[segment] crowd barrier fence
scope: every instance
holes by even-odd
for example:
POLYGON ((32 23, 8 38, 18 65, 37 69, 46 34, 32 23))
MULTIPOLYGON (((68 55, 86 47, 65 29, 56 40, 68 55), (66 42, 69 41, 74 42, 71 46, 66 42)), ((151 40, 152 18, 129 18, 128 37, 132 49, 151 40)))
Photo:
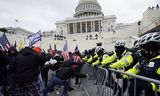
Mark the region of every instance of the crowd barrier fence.
MULTIPOLYGON (((151 95, 154 96, 159 96, 158 94, 158 90, 160 83, 160 81, 158 80, 153 79, 138 75, 134 75, 132 74, 126 73, 122 70, 117 70, 108 68, 108 69, 103 68, 99 67, 98 68, 88 65, 90 64, 85 64, 82 66, 81 73, 83 74, 87 74, 87 78, 82 78, 81 81, 80 85, 84 88, 88 96, 117 96, 119 91, 121 91, 121 96, 129 96, 128 91, 129 84, 131 79, 127 79, 127 85, 123 84, 124 83, 123 80, 125 79, 121 78, 118 78, 117 80, 117 74, 121 75, 121 76, 125 74, 126 75, 133 77, 132 80, 134 81, 133 92, 132 96, 136 96, 136 86, 137 80, 140 80, 151 83, 155 83, 156 85, 155 95, 151 95), (123 91, 126 90, 122 88, 125 86, 127 87, 127 89, 124 93, 123 91), (115 95, 114 93, 116 87, 118 91, 115 93, 118 93, 115 95), (122 90, 118 90, 118 85, 121 89, 122 90), (108 84, 110 85, 107 85, 108 84)), ((143 90, 141 96, 146 96, 145 94, 145 90, 143 90)))
POLYGON ((88 96, 108 96, 106 95, 107 91, 106 93, 106 88, 105 83, 107 79, 108 71, 106 69, 102 68, 97 68, 87 65, 89 64, 85 64, 82 66, 81 73, 86 74, 87 74, 87 78, 82 78, 81 80, 81 84, 84 88, 88 96))

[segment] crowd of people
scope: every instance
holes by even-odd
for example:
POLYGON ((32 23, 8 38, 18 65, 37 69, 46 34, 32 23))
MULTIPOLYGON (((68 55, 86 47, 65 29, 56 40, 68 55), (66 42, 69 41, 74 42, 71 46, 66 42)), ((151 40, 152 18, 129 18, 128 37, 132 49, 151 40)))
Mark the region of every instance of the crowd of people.
POLYGON ((3 51, 1 48, 0 53, 0 96, 47 96, 49 92, 54 91, 54 86, 57 85, 59 86, 63 84, 64 88, 63 92, 61 96, 68 96, 68 91, 73 88, 71 87, 70 80, 71 77, 75 77, 76 83, 77 85, 80 77, 81 78, 86 77, 86 75, 84 74, 80 74, 80 70, 82 66, 84 63, 81 59, 81 55, 79 51, 78 50, 73 53, 69 52, 58 51, 54 50, 47 53, 41 51, 43 50, 39 47, 32 47, 34 48, 26 47, 24 48, 18 52, 15 48, 11 47, 8 51, 9 52, 3 51), (55 73, 48 81, 48 71, 50 70, 55 73))
MULTIPOLYGON (((134 42, 134 47, 130 48, 125 47, 125 42, 121 40, 116 42, 114 46, 116 50, 109 52, 102 48, 96 48, 85 50, 82 55, 79 50, 75 50, 75 52, 61 51, 53 50, 49 50, 48 53, 42 51, 41 47, 26 47, 18 52, 15 48, 11 47, 7 52, 0 49, 0 96, 48 96, 48 92, 54 91, 54 87, 57 85, 63 85, 64 87, 63 91, 61 96, 68 96, 68 91, 73 88, 70 83, 70 79, 74 77, 77 85, 79 82, 79 78, 84 78, 88 76, 80 73, 81 67, 82 69, 83 64, 87 64, 91 66, 96 68, 101 67, 108 69, 108 78, 111 82, 106 82, 106 86, 113 89, 113 95, 118 94, 118 96, 123 96, 128 87, 129 96, 140 96, 145 89, 145 96, 154 96, 156 88, 156 86, 154 83, 141 80, 137 79, 137 83, 135 83, 133 77, 127 75, 116 73, 116 79, 123 79, 122 88, 114 79, 110 70, 110 68, 123 70, 128 73, 133 74, 139 75, 158 80, 160 80, 160 32, 155 32, 151 33, 148 33, 142 36, 134 42), (50 70, 55 73, 48 81, 48 71, 50 70), (136 94, 134 94, 134 90, 136 90, 136 94), (135 84, 136 84, 136 89, 134 89, 135 84), (129 79, 129 84, 127 83, 129 79)), ((160 88, 158 85, 158 96, 160 96, 160 88)))

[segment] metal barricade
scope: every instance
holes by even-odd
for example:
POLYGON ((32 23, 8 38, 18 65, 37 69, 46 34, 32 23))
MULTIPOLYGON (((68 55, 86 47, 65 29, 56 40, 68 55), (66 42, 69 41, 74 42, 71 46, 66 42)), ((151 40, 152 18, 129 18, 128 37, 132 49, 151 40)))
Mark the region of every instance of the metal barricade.
POLYGON ((106 69, 102 68, 95 68, 91 66, 87 65, 89 64, 84 64, 81 70, 81 73, 86 74, 87 74, 87 78, 82 78, 81 80, 81 84, 84 88, 88 95, 89 96, 107 96, 106 93, 107 93, 106 90, 106 85, 105 85, 108 73, 108 71, 106 69))
POLYGON ((160 83, 160 81, 158 80, 153 79, 142 76, 126 73, 122 70, 109 69, 99 68, 95 68, 91 66, 87 65, 89 64, 84 64, 81 70, 81 73, 89 75, 86 77, 88 78, 82 78, 81 80, 81 84, 85 90, 88 96, 160 96, 158 90, 160 83), (155 89, 157 90, 153 91, 153 93, 152 95, 144 94, 148 91, 151 91, 151 89, 149 90, 148 86, 146 87, 145 84, 149 84, 152 83, 156 84, 155 89), (139 92, 139 88, 137 88, 139 85, 137 87, 137 84, 141 84, 139 83, 144 82, 141 85, 146 88, 142 89, 140 95, 137 95, 137 89, 139 92), (132 79, 125 79, 121 77, 117 77, 117 74, 121 76, 124 75, 124 74, 132 77, 132 79), (132 89, 132 90, 130 89, 131 87, 132 89), (116 90, 117 88, 117 91, 115 91, 116 90), (114 94, 114 90, 115 92, 114 94), (144 83, 144 86, 143 84, 144 83))
MULTIPOLYGON (((160 96, 160 93, 158 92, 159 86, 160 88, 159 84, 160 86, 160 81, 158 80, 153 79, 138 75, 135 75, 123 72, 122 70, 108 69, 108 70, 112 72, 112 77, 113 75, 115 82, 116 80, 118 84, 121 88, 121 95, 117 95, 120 96, 160 96), (119 79, 115 78, 115 75, 118 73, 122 75, 124 75, 124 74, 133 77, 130 79, 122 79, 124 78, 119 79), (149 88, 148 84, 149 86, 151 82, 152 83, 156 84, 155 89, 157 90, 153 91, 151 90, 153 89, 149 89, 149 88), (127 81, 127 85, 125 85, 127 88, 127 90, 123 89, 124 88, 124 84, 123 84, 124 82, 122 81, 127 80, 126 83, 127 81), (131 85, 132 83, 133 87, 133 89, 131 86, 130 88, 132 88, 132 90, 129 89, 129 85, 130 87, 131 85), (149 95, 146 93, 151 93, 151 91, 154 92, 150 95, 149 95), (137 95, 138 93, 141 89, 141 93, 139 93, 141 95, 137 95), (143 87, 142 89, 137 87, 143 87)), ((110 80, 109 82, 111 82, 110 80)), ((111 90, 110 88, 109 90, 111 90)))

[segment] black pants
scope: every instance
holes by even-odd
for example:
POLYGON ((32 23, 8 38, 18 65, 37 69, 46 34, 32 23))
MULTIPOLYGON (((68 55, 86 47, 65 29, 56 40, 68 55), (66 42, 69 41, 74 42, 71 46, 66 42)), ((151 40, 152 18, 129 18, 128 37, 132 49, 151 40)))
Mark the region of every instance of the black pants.
POLYGON ((128 79, 123 79, 123 95, 126 91, 128 86, 128 79))
MULTIPOLYGON (((122 86, 119 90, 118 96, 124 96, 122 95, 126 92, 128 85, 128 79, 122 79, 122 86)), ((118 79, 120 79, 119 77, 118 79)))
POLYGON ((48 83, 48 73, 49 69, 41 69, 41 73, 43 82, 44 82, 45 86, 46 87, 48 83))

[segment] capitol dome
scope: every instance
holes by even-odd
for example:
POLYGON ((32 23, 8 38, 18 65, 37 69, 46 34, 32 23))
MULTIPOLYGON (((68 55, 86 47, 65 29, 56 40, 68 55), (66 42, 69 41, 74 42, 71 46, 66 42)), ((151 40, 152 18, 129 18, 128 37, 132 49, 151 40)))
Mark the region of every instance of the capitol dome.
POLYGON ((101 7, 98 3, 97 0, 80 0, 77 7, 76 6, 74 17, 87 17, 92 16, 103 15, 103 13, 101 11, 101 7))

